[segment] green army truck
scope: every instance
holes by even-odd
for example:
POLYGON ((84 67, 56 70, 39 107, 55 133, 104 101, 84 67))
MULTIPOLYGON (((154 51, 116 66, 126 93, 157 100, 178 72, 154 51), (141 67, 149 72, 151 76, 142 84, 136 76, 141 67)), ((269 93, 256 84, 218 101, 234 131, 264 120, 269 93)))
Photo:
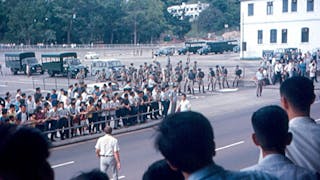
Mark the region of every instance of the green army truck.
POLYGON ((43 73, 42 65, 38 63, 38 61, 35 56, 35 53, 33 52, 13 52, 11 53, 5 53, 5 66, 10 69, 13 74, 15 75, 19 73, 19 72, 23 72, 26 75, 28 70, 27 69, 29 65, 29 75, 36 73, 44 74, 43 73))

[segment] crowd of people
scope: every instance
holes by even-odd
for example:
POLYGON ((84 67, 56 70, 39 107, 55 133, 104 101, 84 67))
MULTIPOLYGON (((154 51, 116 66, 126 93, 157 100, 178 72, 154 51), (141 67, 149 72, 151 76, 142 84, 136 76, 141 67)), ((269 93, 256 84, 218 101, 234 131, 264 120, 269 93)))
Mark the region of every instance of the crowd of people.
MULTIPOLYGON (((191 110, 191 104, 187 97, 187 93, 191 94, 195 94, 196 85, 198 85, 198 93, 205 93, 205 83, 206 79, 207 89, 213 91, 217 88, 224 88, 229 87, 228 78, 228 71, 226 67, 217 65, 214 69, 210 67, 208 73, 206 73, 198 67, 197 61, 183 63, 180 60, 173 69, 169 56, 166 67, 162 68, 159 62, 155 60, 150 64, 146 63, 136 68, 132 62, 129 67, 124 67, 119 72, 113 71, 108 81, 103 70, 96 75, 98 82, 103 82, 101 87, 95 85, 91 91, 84 82, 83 72, 81 71, 77 74, 78 83, 70 85, 68 89, 52 89, 50 93, 43 93, 39 87, 35 89, 35 94, 27 94, 20 89, 14 94, 7 92, 3 98, 0 98, 0 110, 1 112, 0 123, 5 123, 23 125, 29 125, 39 129, 50 136, 51 141, 60 136, 61 140, 75 136, 102 132, 106 124, 111 126, 115 129, 126 127, 146 122, 148 119, 155 120, 176 112, 187 111, 191 110), (179 102, 179 95, 181 98, 179 102)), ((243 71, 236 65, 235 72, 235 78, 232 85, 237 87, 243 71)))
MULTIPOLYGON (((206 179, 319 179, 320 165, 320 140, 320 127, 310 115, 311 106, 316 98, 313 81, 302 75, 285 78, 280 86, 280 100, 282 108, 275 106, 269 106, 263 107, 254 112, 251 118, 253 129, 252 139, 254 144, 258 146, 261 151, 261 156, 258 164, 238 172, 227 170, 215 163, 212 158, 215 154, 215 139, 212 126, 208 119, 202 114, 191 111, 191 106, 178 83, 169 81, 163 85, 164 80, 159 82, 154 74, 149 73, 147 77, 140 82, 134 82, 134 79, 126 79, 122 93, 112 90, 112 83, 108 83, 102 87, 95 87, 91 94, 87 92, 86 86, 83 82, 72 85, 66 90, 62 89, 58 92, 54 89, 44 96, 40 88, 36 88, 36 92, 32 95, 27 95, 19 88, 13 98, 9 91, 1 101, 0 150, 1 161, 0 174, 0 179, 54 179, 54 174, 47 160, 49 156, 49 143, 40 131, 48 131, 53 142, 58 130, 62 139, 69 137, 68 126, 75 126, 79 129, 72 129, 69 134, 74 135, 88 132, 94 133, 104 129, 107 135, 99 139, 95 147, 97 156, 101 159, 101 169, 105 172, 111 160, 115 162, 114 176, 117 180, 117 172, 120 168, 119 145, 115 138, 111 137, 112 128, 109 119, 114 120, 114 129, 119 127, 119 119, 126 126, 145 122, 148 117, 154 119, 161 115, 165 118, 158 127, 155 143, 156 147, 163 156, 164 160, 155 162, 145 173, 143 178, 147 180, 161 174, 164 179, 172 177, 191 180, 206 179), (104 142, 103 138, 112 140, 111 151, 102 148, 104 142), (16 125, 29 124, 37 128, 21 127, 16 125), (107 152, 115 154, 109 162, 107 152), (179 93, 183 94, 180 104, 177 100, 179 93), (76 126, 86 123, 88 127, 82 126, 76 126), (102 119, 101 125, 95 122, 102 119), (138 113, 135 117, 132 112, 138 113), (140 85, 144 88, 136 88, 140 85), (32 165, 25 165, 32 162, 32 165), (24 153, 19 152, 23 149, 24 153)), ((192 83, 188 81, 187 87, 192 87, 192 83)), ((187 70, 188 74, 194 70, 187 70)), ((199 76, 201 69, 195 76, 199 76)), ((199 92, 203 89, 200 85, 199 92)), ((188 93, 193 93, 191 89, 188 93)))
POLYGON ((260 66, 257 71, 255 77, 254 77, 257 82, 257 89, 256 93, 257 97, 260 97, 262 93, 262 89, 264 85, 274 85, 277 83, 282 83, 286 79, 291 77, 298 76, 309 77, 313 83, 318 81, 317 77, 320 71, 320 67, 318 64, 320 61, 320 49, 316 53, 312 54, 309 52, 302 54, 303 53, 293 52, 285 54, 279 58, 275 55, 269 58, 265 57, 263 59, 260 66))

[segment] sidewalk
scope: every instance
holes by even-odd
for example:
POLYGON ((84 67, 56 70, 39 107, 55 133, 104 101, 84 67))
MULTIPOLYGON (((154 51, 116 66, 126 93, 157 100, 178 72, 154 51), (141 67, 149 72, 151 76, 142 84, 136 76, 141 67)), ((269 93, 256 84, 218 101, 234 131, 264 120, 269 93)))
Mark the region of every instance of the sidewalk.
MULTIPOLYGON (((80 136, 63 140, 56 139, 56 141, 51 143, 51 147, 53 148, 66 145, 71 144, 77 143, 90 140, 95 139, 104 135, 104 132, 103 132, 101 133, 100 133, 89 135, 80 136)), ((126 133, 139 130, 148 128, 156 126, 163 120, 161 119, 157 119, 159 120, 147 120, 147 122, 142 124, 139 124, 125 128, 123 126, 121 129, 113 130, 112 134, 114 135, 126 133)))

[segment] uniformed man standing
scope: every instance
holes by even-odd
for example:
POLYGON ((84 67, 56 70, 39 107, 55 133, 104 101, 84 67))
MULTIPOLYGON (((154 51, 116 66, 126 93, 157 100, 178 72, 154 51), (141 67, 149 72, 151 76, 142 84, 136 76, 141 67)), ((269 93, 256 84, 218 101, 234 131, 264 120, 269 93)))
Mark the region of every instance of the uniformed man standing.
POLYGON ((194 86, 195 74, 191 68, 188 74, 188 90, 191 95, 191 93, 194 94, 194 86))
POLYGON ((227 69, 223 66, 222 67, 222 85, 224 89, 225 87, 225 82, 227 86, 229 89, 229 86, 227 78, 228 73, 227 69))
POLYGON ((219 87, 220 90, 221 88, 221 77, 222 73, 220 68, 219 65, 216 65, 216 69, 215 72, 216 78, 214 82, 214 89, 216 89, 216 83, 218 83, 219 87))
POLYGON ((202 92, 205 93, 204 88, 204 83, 203 79, 205 75, 203 71, 202 72, 200 68, 198 69, 197 78, 198 82, 199 94, 201 91, 201 86, 202 88, 202 92))
POLYGON ((238 84, 241 77, 242 71, 239 67, 239 65, 236 65, 235 72, 235 78, 233 82, 233 88, 236 84, 236 87, 238 87, 238 84))
POLYGON ((213 87, 214 83, 215 73, 213 69, 211 68, 209 68, 208 79, 208 86, 207 90, 209 91, 210 85, 213 92, 214 89, 214 85, 213 87))
POLYGON ((113 176, 112 174, 113 180, 118 180, 118 169, 119 171, 121 166, 120 162, 119 147, 118 140, 112 136, 111 137, 112 132, 112 128, 110 126, 106 126, 104 130, 106 134, 102 137, 99 138, 95 146, 96 152, 97 157, 100 159, 100 170, 105 173, 107 173, 108 168, 110 167, 113 174, 113 176))

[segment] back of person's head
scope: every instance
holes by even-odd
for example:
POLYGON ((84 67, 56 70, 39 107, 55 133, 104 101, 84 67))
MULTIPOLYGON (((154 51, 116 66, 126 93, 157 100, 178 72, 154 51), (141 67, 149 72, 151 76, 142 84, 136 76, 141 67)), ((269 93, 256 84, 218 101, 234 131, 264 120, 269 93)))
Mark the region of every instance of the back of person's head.
POLYGON ((280 93, 281 97, 286 99, 296 110, 305 111, 309 110, 311 105, 314 101, 315 97, 314 90, 314 86, 311 80, 305 77, 298 76, 296 77, 289 78, 282 83, 280 87, 280 93))
POLYGON ((71 180, 109 180, 109 178, 107 174, 103 172, 102 172, 98 169, 94 169, 88 172, 82 172, 77 176, 72 178, 71 180))
POLYGON ((54 179, 53 171, 47 160, 49 156, 49 144, 47 140, 39 130, 35 128, 21 127, 16 126, 12 125, 0 125, 0 157, 1 161, 0 166, 0 179, 7 180, 13 180, 32 179, 36 180, 49 179, 47 180, 54 179))
POLYGON ((107 134, 112 134, 112 128, 110 126, 106 126, 104 129, 104 132, 107 134))
POLYGON ((158 130, 158 134, 155 141, 155 146, 163 155, 167 159, 171 165, 180 170, 189 173, 193 172, 208 165, 213 162, 212 158, 215 154, 215 147, 213 130, 211 125, 207 118, 201 114, 196 112, 188 111, 190 112, 182 112, 170 115, 165 118, 160 125, 158 130))
POLYGON ((150 165, 147 170, 148 171, 145 171, 142 179, 145 180, 184 180, 184 177, 180 171, 176 171, 170 168, 170 167, 166 161, 167 160, 158 160, 150 165))
POLYGON ((253 114, 251 118, 252 125, 254 130, 256 139, 263 150, 270 151, 276 151, 280 153, 284 153, 286 145, 290 144, 291 138, 291 133, 288 132, 288 123, 289 121, 287 113, 279 106, 272 105, 270 106, 266 106, 261 108, 255 112, 253 114))

